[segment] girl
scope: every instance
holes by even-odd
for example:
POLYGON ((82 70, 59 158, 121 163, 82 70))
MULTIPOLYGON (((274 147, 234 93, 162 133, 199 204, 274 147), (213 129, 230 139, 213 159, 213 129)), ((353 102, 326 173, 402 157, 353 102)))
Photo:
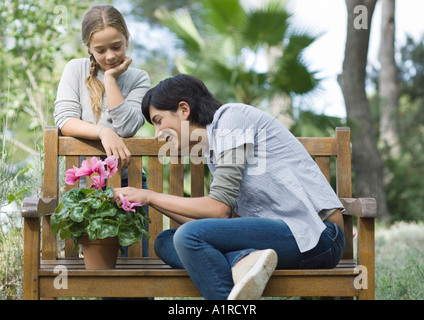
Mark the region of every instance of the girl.
POLYGON ((185 198, 133 188, 118 188, 114 190, 116 200, 121 193, 130 201, 138 201, 151 206, 180 223, 184 223, 180 228, 163 231, 156 239, 154 247, 157 255, 172 267, 185 269, 200 292, 206 299, 259 299, 274 269, 315 268, 334 268, 340 260, 344 247, 343 223, 341 211, 342 205, 337 196, 316 164, 298 140, 284 126, 271 116, 251 106, 235 103, 223 105, 216 100, 201 81, 191 76, 180 75, 161 82, 147 93, 142 102, 143 115, 155 126, 155 138, 164 139, 178 148, 193 134, 198 138, 199 132, 204 131, 203 145, 209 158, 208 165, 213 175, 209 196, 194 198, 185 198), (228 219, 234 209, 241 218, 228 219))
MULTIPOLYGON (((111 5, 93 6, 85 15, 82 22, 82 42, 87 46, 90 57, 71 60, 65 67, 58 88, 55 104, 54 116, 56 125, 60 128, 62 135, 101 141, 107 156, 114 155, 120 159, 123 169, 129 165, 131 155, 122 138, 133 136, 145 122, 141 109, 142 98, 150 87, 150 80, 147 72, 134 68, 129 67, 133 60, 125 54, 129 44, 129 32, 122 14, 111 5)), ((122 186, 128 185, 127 170, 122 170, 122 186)), ((147 255, 148 242, 143 239, 143 255, 147 255)), ((143 188, 147 189, 146 176, 142 175, 143 188)))
POLYGON ((126 55, 129 42, 129 33, 123 17, 119 11, 110 5, 92 7, 83 18, 82 27, 82 42, 87 46, 90 57, 72 60, 66 65, 58 88, 54 114, 55 122, 63 135, 96 140, 100 140, 106 152, 107 156, 114 155, 120 159, 124 168, 129 164, 131 154, 125 145, 121 137, 132 137, 144 123, 144 118, 141 112, 141 100, 150 86, 150 80, 148 74, 144 71, 129 67, 133 59, 126 55))

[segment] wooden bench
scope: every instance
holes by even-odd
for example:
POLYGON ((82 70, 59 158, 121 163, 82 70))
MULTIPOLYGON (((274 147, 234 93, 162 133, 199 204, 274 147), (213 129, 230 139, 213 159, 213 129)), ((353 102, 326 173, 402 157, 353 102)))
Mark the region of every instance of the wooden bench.
MULTIPOLYGON (((66 242, 63 250, 59 248, 57 239, 51 233, 49 223, 50 215, 56 207, 59 195, 59 179, 64 179, 64 174, 60 174, 60 163, 66 163, 66 169, 79 164, 79 156, 100 156, 105 154, 100 142, 60 136, 58 127, 46 127, 44 134, 44 175, 43 198, 26 198, 23 204, 24 230, 24 299, 32 299, 62 297, 195 297, 200 295, 185 270, 173 269, 155 256, 153 248, 154 239, 164 228, 164 216, 150 207, 151 225, 150 223, 149 257, 141 258, 141 244, 135 244, 129 248, 129 257, 119 258, 115 270, 85 270, 83 260, 76 252, 72 251, 72 243, 66 242), (63 285, 67 284, 67 288, 57 286, 61 276, 63 285), (61 157, 66 157, 65 161, 59 161, 61 157), (67 283, 63 282, 63 277, 67 278, 67 283)), ((367 198, 359 199, 352 199, 350 130, 346 128, 336 128, 336 137, 312 138, 299 138, 329 181, 331 177, 330 163, 336 163, 336 176, 335 181, 337 192, 346 208, 344 215, 346 245, 343 257, 339 265, 335 269, 313 270, 276 270, 264 291, 263 297, 313 296, 326 297, 356 297, 360 299, 374 299, 374 219, 377 213, 375 200, 367 198), (357 224, 357 254, 354 258, 354 240, 352 234, 354 220, 357 224), (333 156, 336 160, 330 161, 333 156)), ((204 164, 169 164, 165 171, 157 152, 164 142, 159 142, 152 138, 135 137, 124 140, 133 156, 129 168, 129 185, 141 188, 141 172, 143 162, 146 168, 149 189, 161 192, 169 188, 171 194, 184 196, 184 171, 190 171, 190 181, 191 197, 204 196, 204 164), (169 181, 166 175, 169 167, 169 181)), ((115 174, 111 185, 120 186, 120 174, 115 174)), ((172 220, 169 226, 178 227, 172 220)))

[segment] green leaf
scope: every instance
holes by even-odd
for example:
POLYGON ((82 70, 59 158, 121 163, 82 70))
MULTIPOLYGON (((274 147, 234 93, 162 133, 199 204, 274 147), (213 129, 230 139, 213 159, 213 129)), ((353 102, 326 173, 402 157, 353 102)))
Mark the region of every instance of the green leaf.
POLYGON ((94 231, 99 229, 101 228, 103 219, 100 217, 95 217, 97 218, 93 218, 89 223, 88 229, 89 227, 89 229, 94 231))
POLYGON ((58 214, 54 214, 51 216, 50 223, 50 227, 53 234, 55 235, 63 228, 67 225, 67 222, 61 219, 56 215, 58 214))
POLYGON ((107 219, 104 219, 100 230, 98 233, 98 238, 103 239, 109 237, 113 237, 118 235, 119 228, 119 224, 115 221, 107 219))
POLYGON ((65 205, 70 206, 68 207, 78 206, 81 201, 85 199, 85 195, 80 189, 76 188, 74 188, 66 193, 63 197, 62 200, 63 201, 65 205))
POLYGON ((70 217, 73 221, 78 222, 82 222, 84 218, 84 208, 78 206, 73 208, 72 207, 70 217))
POLYGON ((81 236, 86 230, 86 223, 73 223, 69 228, 73 236, 77 238, 81 236))
POLYGON ((97 208, 95 215, 97 217, 111 217, 115 216, 118 211, 118 210, 115 206, 115 205, 109 202, 103 202, 102 205, 97 208))
POLYGON ((138 229, 133 227, 133 226, 128 225, 124 225, 123 227, 122 225, 119 231, 119 241, 120 245, 125 246, 129 246, 141 240, 142 236, 142 234, 138 229))

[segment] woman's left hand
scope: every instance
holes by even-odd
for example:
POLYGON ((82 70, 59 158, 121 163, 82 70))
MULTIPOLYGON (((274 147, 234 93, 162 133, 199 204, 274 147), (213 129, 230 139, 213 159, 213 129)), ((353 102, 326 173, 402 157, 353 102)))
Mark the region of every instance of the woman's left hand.
POLYGON ((140 189, 132 187, 126 187, 122 188, 115 188, 114 191, 114 195, 112 200, 117 202, 117 204, 121 206, 122 205, 121 201, 119 198, 120 194, 124 196, 128 201, 133 202, 138 202, 142 204, 143 206, 147 206, 150 205, 149 196, 151 192, 151 191, 144 189, 140 189))

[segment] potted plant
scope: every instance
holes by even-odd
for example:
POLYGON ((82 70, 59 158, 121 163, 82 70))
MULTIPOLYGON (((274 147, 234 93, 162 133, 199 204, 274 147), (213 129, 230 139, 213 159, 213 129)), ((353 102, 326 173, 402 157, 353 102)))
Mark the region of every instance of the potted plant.
POLYGON ((141 240, 143 236, 150 237, 145 225, 150 222, 146 212, 140 203, 131 203, 121 195, 122 208, 112 199, 114 193, 112 187, 105 188, 105 180, 109 178, 118 170, 118 159, 112 156, 102 160, 92 156, 91 161, 84 160, 80 168, 74 167, 66 171, 65 184, 74 185, 82 176, 91 177, 93 184, 86 188, 74 188, 64 194, 54 214, 52 214, 50 223, 53 234, 58 234, 61 239, 72 239, 75 251, 78 247, 78 243, 82 245, 85 265, 87 269, 97 269, 114 268, 120 246, 129 246, 141 240), (106 251, 106 256, 96 250, 103 247, 98 243, 107 242, 112 249, 106 251), (90 259, 90 254, 94 247, 94 263, 101 263, 96 267, 90 259), (107 254, 110 250, 112 251, 108 259, 107 254), (110 265, 105 264, 110 259, 110 265))

